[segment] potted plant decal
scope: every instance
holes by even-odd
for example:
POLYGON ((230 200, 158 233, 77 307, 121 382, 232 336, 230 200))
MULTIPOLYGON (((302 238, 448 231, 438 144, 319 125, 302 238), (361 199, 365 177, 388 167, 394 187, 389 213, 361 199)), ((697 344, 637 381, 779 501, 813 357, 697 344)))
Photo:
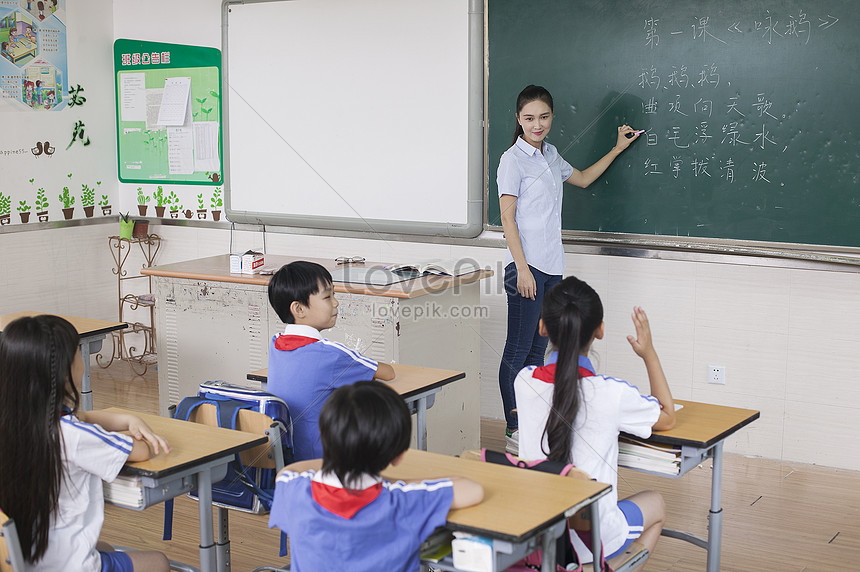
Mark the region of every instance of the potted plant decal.
POLYGON ((137 192, 138 192, 137 196, 138 208, 140 216, 146 216, 148 207, 146 203, 150 202, 150 197, 145 195, 142 190, 142 187, 138 187, 137 192))
POLYGON ((153 195, 156 201, 155 211, 157 216, 162 218, 164 215, 165 209, 167 202, 163 194, 163 188, 159 185, 153 195))
POLYGON ((175 191, 171 190, 166 202, 169 206, 170 216, 172 218, 178 218, 179 212, 183 207, 179 203, 179 198, 176 194, 175 191))
POLYGON ((80 197, 81 201, 81 205, 87 218, 91 218, 93 216, 95 199, 95 190, 82 183, 82 189, 80 197))
POLYGON ((23 224, 29 222, 30 212, 32 208, 25 200, 20 200, 17 209, 19 211, 19 215, 23 224))
MULTIPOLYGON (((64 217, 67 221, 73 217, 75 197, 69 191, 69 187, 63 187, 63 193, 59 195, 59 199, 63 204, 63 211, 64 217)), ((39 207, 37 199, 37 208, 39 207)), ((40 220, 41 222, 41 215, 40 220)))
POLYGON ((121 239, 131 239, 133 231, 134 225, 134 221, 130 217, 129 212, 125 213, 120 213, 120 230, 119 235, 121 239))
POLYGON ((205 202, 203 198, 203 194, 201 193, 197 195, 198 208, 197 213, 198 219, 205 219, 207 212, 205 206, 205 202))
POLYGON ((220 220, 221 210, 222 204, 221 194, 222 192, 221 187, 216 187, 213 192, 211 199, 211 208, 214 222, 220 220))
MULTIPOLYGON (((69 187, 65 186, 63 188, 63 193, 59 195, 59 199, 63 204, 63 212, 65 220, 69 220, 73 217, 75 197, 69 192, 69 187)), ((70 173, 66 175, 70 180, 74 174, 70 173)), ((37 200, 37 209, 40 208, 37 200)), ((41 215, 40 220, 41 222, 41 215)))
POLYGON ((111 207, 108 195, 102 195, 102 197, 98 204, 101 208, 104 216, 111 215, 111 207))
POLYGON ((0 226, 10 224, 11 220, 11 196, 0 192, 0 226))
POLYGON ((39 222, 47 222, 49 219, 48 210, 49 204, 46 197, 46 193, 44 188, 39 188, 37 192, 37 196, 35 204, 37 210, 37 214, 39 222))

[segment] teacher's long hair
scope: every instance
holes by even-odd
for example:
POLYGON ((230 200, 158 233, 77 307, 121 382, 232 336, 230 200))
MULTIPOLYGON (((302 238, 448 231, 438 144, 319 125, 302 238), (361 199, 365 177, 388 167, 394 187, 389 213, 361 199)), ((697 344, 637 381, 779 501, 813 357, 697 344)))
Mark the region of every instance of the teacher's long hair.
POLYGON ((558 352, 551 408, 544 431, 549 451, 543 450, 548 459, 567 463, 572 462, 571 455, 575 419, 581 403, 579 356, 586 351, 596 331, 603 321, 603 307, 598 295, 587 283, 574 277, 568 277, 557 284, 546 293, 542 305, 541 316, 551 342, 558 352))
POLYGON ((79 343, 79 335, 69 322, 57 316, 40 315, 17 319, 7 325, 0 336, 0 471, 0 508, 15 521, 24 558, 33 565, 44 555, 48 546, 52 515, 57 509, 64 472, 60 420, 65 406, 78 410, 79 394, 72 380, 72 366, 79 343))
MULTIPOLYGON (((543 86, 529 85, 518 94, 516 105, 516 115, 518 116, 524 106, 536 100, 540 100, 547 104, 551 111, 553 111, 553 99, 550 93, 543 86)), ((523 134, 523 129, 517 120, 515 120, 515 131, 511 145, 515 145, 519 136, 523 134)))

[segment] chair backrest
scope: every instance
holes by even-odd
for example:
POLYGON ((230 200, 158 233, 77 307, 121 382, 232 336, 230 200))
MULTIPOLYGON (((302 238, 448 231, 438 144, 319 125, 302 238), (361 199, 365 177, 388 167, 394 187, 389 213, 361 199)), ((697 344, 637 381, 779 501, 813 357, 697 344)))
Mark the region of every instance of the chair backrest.
POLYGON ((16 528, 14 522, 4 513, 0 509, 0 521, 2 528, 0 546, 0 572, 23 572, 24 568, 23 554, 18 537, 16 528))
MULTIPOLYGON (((244 409, 238 411, 238 416, 236 420, 236 430, 263 435, 267 435, 267 431, 271 428, 274 422, 270 416, 257 412, 244 409)), ((240 458, 244 466, 266 469, 280 469, 269 443, 240 452, 240 458)), ((192 411, 189 420, 195 422, 218 427, 217 411, 215 405, 204 403, 192 411)))

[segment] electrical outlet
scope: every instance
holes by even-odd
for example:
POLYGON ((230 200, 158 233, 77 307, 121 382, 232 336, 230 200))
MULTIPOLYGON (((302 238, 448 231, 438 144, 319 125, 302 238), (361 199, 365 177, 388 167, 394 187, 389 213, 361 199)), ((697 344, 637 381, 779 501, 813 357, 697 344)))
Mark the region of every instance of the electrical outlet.
POLYGON ((707 382, 710 384, 719 384, 726 385, 726 380, 725 367, 720 365, 709 365, 707 369, 707 382))

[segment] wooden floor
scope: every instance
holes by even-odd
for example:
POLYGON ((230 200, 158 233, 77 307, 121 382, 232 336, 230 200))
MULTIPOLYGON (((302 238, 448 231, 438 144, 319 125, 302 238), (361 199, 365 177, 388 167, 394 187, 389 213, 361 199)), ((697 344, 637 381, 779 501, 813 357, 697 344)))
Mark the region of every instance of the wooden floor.
MULTIPOLYGON (((811 465, 742 457, 726 453, 724 461, 722 570, 744 572, 755 570, 805 571, 860 570, 860 473, 811 465)), ((161 541, 163 508, 155 507, 139 512, 107 505, 102 538, 112 544, 162 550, 169 558, 197 565, 199 534, 197 503, 182 496, 176 500, 172 541, 161 541)), ((667 501, 668 527, 706 536, 710 496, 711 465, 709 460, 699 468, 676 480, 651 476, 624 469, 619 473, 619 496, 623 498, 637 491, 649 489, 659 490, 667 501)), ((135 376, 126 363, 118 363, 105 370, 93 366, 94 403, 97 408, 120 406, 148 413, 157 413, 157 377, 154 367, 143 377, 135 376)), ((279 532, 266 528, 267 517, 233 512, 229 513, 233 571, 248 571, 260 565, 286 563, 287 559, 278 557, 279 532)), ((675 539, 663 538, 644 569, 651 571, 701 571, 705 569, 705 550, 675 539)), ((491 449, 504 450, 504 422, 484 419, 482 423, 482 444, 491 449)))

